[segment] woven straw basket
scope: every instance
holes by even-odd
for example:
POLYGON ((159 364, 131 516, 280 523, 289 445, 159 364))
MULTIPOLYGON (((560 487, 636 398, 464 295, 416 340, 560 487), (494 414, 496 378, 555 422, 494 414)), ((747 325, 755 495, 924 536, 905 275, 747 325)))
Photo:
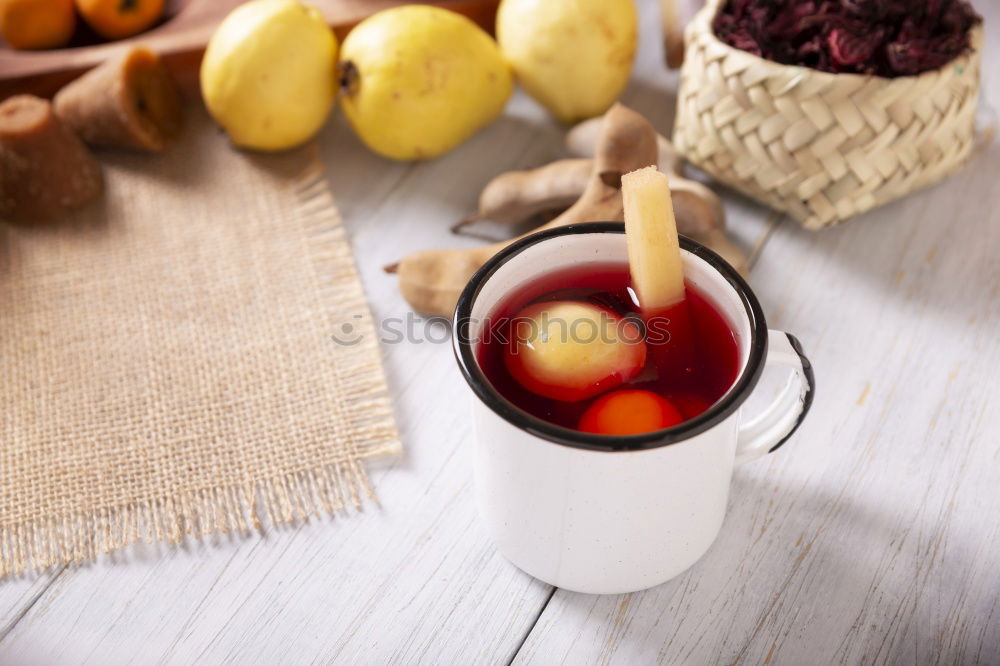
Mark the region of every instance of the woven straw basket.
POLYGON ((687 160, 727 184, 814 229, 834 224, 942 179, 962 165, 973 147, 975 114, 978 98, 982 28, 973 28, 971 51, 940 69, 912 77, 888 78, 849 74, 832 74, 801 67, 781 65, 733 48, 716 39, 710 24, 724 0, 710 0, 688 26, 673 142, 687 160))

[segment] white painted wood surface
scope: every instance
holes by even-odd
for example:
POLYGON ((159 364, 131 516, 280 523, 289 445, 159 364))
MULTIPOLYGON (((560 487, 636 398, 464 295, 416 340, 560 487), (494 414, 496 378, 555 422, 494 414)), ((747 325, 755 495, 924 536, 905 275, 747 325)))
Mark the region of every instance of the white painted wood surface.
MULTIPOLYGON (((617 597, 594 597, 554 591, 505 563, 483 534, 471 506, 468 395, 446 344, 383 345, 406 455, 371 467, 381 507, 331 521, 323 520, 246 539, 218 539, 181 548, 138 547, 88 566, 0 584, 0 664, 119 663, 556 663, 1000 663, 1000 363, 1000 193, 1000 146, 993 145, 953 180, 836 229, 813 235, 784 222, 771 228, 768 211, 727 192, 731 229, 743 247, 760 249, 751 277, 773 326, 797 333, 816 365, 819 397, 801 433, 780 452, 738 470, 725 527, 707 556, 680 578, 647 592, 617 597)), ((382 266, 417 248, 475 243, 448 235, 447 226, 473 208, 480 187, 499 170, 540 164, 560 154, 561 132, 533 102, 518 93, 502 120, 447 157, 419 166, 389 163, 366 152, 338 117, 319 141, 377 317, 405 317, 408 310, 382 266)), ((668 131, 676 79, 662 69, 654 2, 644 2, 640 60, 625 100, 668 131)), ((1000 103, 999 45, 989 23, 1000 20, 997 6, 978 3, 987 16, 986 100, 1000 103)))

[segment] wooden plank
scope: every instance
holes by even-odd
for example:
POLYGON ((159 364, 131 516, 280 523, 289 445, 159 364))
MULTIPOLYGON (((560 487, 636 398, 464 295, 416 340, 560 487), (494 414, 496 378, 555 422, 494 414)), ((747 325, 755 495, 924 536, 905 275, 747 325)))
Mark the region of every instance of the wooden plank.
POLYGON ((56 570, 39 575, 27 575, 3 582, 0 588, 0 641, 5 637, 27 612, 41 597, 62 571, 62 566, 56 570))
MULTIPOLYGON (((725 526, 707 556, 679 578, 646 592, 614 597, 594 597, 557 591, 519 653, 516 663, 970 663, 996 663, 1000 658, 1000 476, 998 445, 1000 385, 1000 263, 1000 221, 995 190, 1000 173, 1000 146, 993 143, 950 181, 832 230, 816 234, 783 222, 769 241, 750 276, 773 326, 799 335, 816 368, 818 392, 814 410, 799 434, 778 453, 737 470, 725 526)), ((1000 71, 985 72, 986 102, 995 108, 1000 92, 1000 71)), ((988 25, 1000 20, 1000 9, 980 3, 988 25)), ((987 63, 1000 56, 1000 45, 988 42, 987 63)))
MULTIPOLYGON (((469 393, 460 379, 448 344, 383 344, 387 372, 406 452, 405 457, 372 466, 372 477, 382 508, 367 507, 363 514, 239 540, 219 538, 177 550, 156 546, 134 548, 87 567, 65 571, 34 603, 10 584, 0 585, 0 607, 11 606, 14 625, 0 638, 0 663, 125 662, 258 662, 295 661, 469 663, 504 662, 512 658, 552 591, 501 559, 478 525, 471 494, 469 393)), ((562 154, 562 130, 536 104, 518 92, 502 119, 452 154, 428 163, 411 165, 389 162, 367 152, 338 116, 319 139, 330 182, 351 235, 362 278, 377 318, 398 317, 422 335, 427 322, 407 318, 408 308, 398 293, 395 276, 384 275, 380 267, 417 248, 472 245, 476 240, 451 236, 447 226, 474 209, 480 188, 501 170, 539 165, 562 154)), ((676 75, 663 72, 654 22, 646 20, 636 77, 624 102, 648 114, 661 132, 670 129, 676 75)), ((746 249, 755 246, 767 231, 764 210, 739 198, 729 209, 736 238, 746 249)), ((425 330, 434 336, 445 332, 438 323, 425 330)))

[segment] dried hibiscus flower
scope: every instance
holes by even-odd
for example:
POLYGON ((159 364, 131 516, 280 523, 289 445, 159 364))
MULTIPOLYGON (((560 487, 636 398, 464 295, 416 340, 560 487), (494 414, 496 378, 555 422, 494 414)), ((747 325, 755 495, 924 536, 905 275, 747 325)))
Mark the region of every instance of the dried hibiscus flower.
POLYGON ((826 72, 870 74, 886 77, 914 75, 943 66, 969 49, 969 29, 982 21, 966 0, 728 0, 713 22, 713 30, 720 39, 731 46, 783 64, 806 66, 826 72))

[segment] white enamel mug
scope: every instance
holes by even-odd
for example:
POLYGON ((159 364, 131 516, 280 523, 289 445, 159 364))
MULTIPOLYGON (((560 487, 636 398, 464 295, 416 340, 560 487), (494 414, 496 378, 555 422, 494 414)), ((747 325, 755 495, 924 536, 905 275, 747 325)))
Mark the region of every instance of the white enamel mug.
POLYGON ((570 267, 627 262, 624 224, 591 222, 539 232, 507 247, 483 266, 462 293, 455 312, 454 345, 460 369, 478 399, 474 401, 476 494, 481 518, 500 551, 516 566, 542 581, 572 591, 605 594, 633 592, 663 583, 689 568, 707 551, 722 526, 734 464, 763 456, 779 447, 798 427, 811 405, 814 389, 813 371, 794 336, 767 329, 759 303, 744 280, 719 256, 689 239, 681 238, 685 277, 720 310, 737 339, 741 370, 729 391, 705 413, 670 429, 630 436, 607 436, 579 432, 548 423, 512 405, 493 388, 477 363, 477 349, 491 313, 504 298, 547 273, 570 267), (744 421, 740 409, 756 385, 765 365, 781 365, 791 370, 785 389, 760 415, 744 421))

